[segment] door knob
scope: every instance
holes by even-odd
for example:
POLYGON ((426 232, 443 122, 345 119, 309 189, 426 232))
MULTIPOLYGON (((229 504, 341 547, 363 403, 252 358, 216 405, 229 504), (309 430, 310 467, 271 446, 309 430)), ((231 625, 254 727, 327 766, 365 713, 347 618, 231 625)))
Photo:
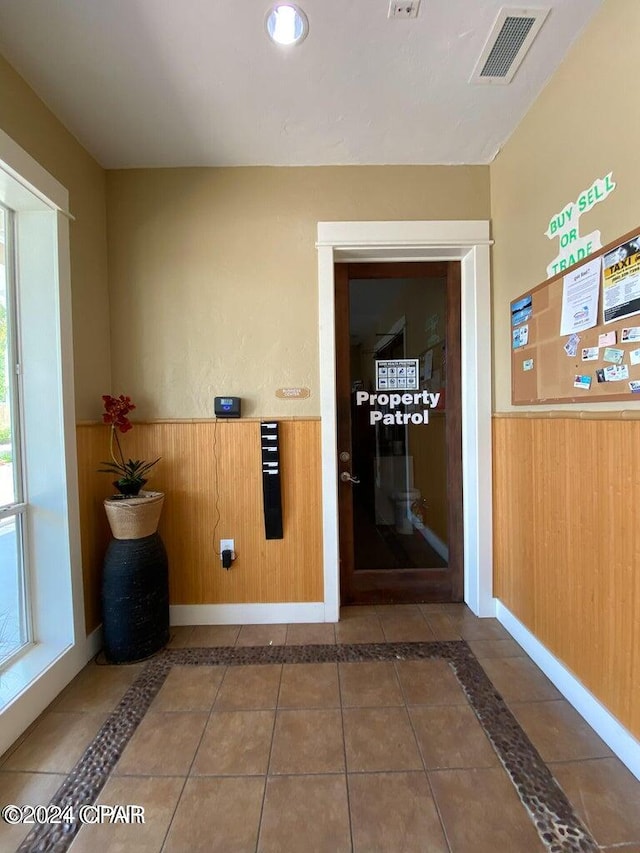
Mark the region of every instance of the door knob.
POLYGON ((340 474, 340 480, 345 483, 349 482, 353 484, 359 484, 360 480, 356 477, 353 477, 349 472, 345 471, 340 474))

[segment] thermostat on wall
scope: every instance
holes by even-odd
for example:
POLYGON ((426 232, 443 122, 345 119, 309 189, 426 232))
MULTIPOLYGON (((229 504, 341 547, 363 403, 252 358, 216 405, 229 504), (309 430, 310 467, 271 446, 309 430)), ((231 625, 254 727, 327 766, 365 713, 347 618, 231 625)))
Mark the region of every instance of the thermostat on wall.
POLYGON ((237 397, 214 397, 214 412, 217 418, 241 418, 241 398, 237 397))

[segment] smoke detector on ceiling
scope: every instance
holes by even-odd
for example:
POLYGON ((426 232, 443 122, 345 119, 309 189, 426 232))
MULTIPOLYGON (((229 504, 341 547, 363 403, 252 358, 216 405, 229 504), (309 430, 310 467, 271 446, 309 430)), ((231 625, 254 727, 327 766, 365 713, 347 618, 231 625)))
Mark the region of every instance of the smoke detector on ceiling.
POLYGON ((416 18, 418 15, 420 4, 420 0, 390 0, 388 14, 388 19, 407 19, 416 18))
POLYGON ((550 8, 541 8, 514 9, 502 8, 500 11, 469 81, 473 83, 506 84, 510 83, 549 13, 550 8))

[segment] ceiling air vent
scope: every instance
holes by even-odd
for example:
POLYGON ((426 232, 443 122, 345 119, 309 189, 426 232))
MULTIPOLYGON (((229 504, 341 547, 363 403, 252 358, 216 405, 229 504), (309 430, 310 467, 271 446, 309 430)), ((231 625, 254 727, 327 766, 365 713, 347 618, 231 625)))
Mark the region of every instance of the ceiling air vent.
POLYGON ((549 8, 517 9, 508 9, 502 8, 498 16, 470 79, 472 83, 508 84, 514 76, 549 12, 549 8))

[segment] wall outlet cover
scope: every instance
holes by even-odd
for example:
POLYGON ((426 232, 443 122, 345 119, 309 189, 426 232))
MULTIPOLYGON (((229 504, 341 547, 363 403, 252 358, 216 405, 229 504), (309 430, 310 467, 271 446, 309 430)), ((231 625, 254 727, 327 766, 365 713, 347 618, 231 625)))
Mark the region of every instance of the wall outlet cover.
POLYGON ((235 557, 235 553, 234 540, 232 539, 220 539, 220 547, 219 552, 221 555, 224 550, 230 550, 232 553, 232 557, 236 558, 235 557))

